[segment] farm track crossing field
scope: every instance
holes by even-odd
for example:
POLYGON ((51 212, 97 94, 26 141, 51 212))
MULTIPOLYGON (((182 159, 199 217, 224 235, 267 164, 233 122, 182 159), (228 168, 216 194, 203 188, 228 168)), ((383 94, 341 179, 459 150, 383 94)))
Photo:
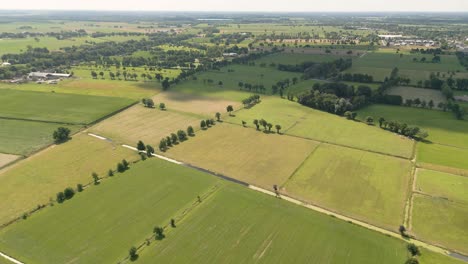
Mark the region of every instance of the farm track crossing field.
POLYGON ((107 97, 49 93, 27 91, 23 91, 0 89, 0 117, 16 119, 23 119, 50 122, 55 122, 75 124, 88 124, 111 113, 130 105, 133 101, 128 99, 107 97))
POLYGON ((443 245, 448 248, 457 250, 465 254, 468 254, 466 246, 468 243, 468 223, 467 219, 468 211, 468 205, 465 203, 452 202, 440 197, 437 197, 415 194, 413 198, 412 227, 411 232, 415 234, 417 238, 434 243, 443 245))
POLYGON ((397 228, 403 221, 403 215, 410 178, 411 166, 410 161, 373 153, 325 144, 321 144, 288 181, 284 184, 282 191, 289 195, 362 220, 393 230, 397 228))
POLYGON ((468 148, 460 148, 447 146, 436 144, 418 143, 417 148, 417 159, 418 165, 424 167, 433 168, 437 170, 445 171, 450 172, 457 174, 462 174, 468 176, 468 148))
POLYGON ((418 98, 422 101, 426 101, 427 104, 432 100, 435 106, 434 108, 438 110, 437 105, 442 102, 442 103, 446 103, 447 100, 439 90, 419 88, 409 87, 393 87, 387 90, 387 94, 394 95, 398 95, 402 96, 403 100, 404 101, 408 99, 412 99, 413 100, 418 98))
POLYGON ((19 156, 15 155, 0 153, 0 168, 1 168, 11 163, 20 158, 19 156))
POLYGON ((29 158, 21 161, 1 171, 0 172, 0 199, 2 202, 0 205, 0 225, 21 216, 24 213, 36 208, 39 204, 47 204, 50 198, 54 199, 57 192, 62 191, 67 187, 71 187, 75 188, 78 183, 84 184, 92 182, 91 172, 95 172, 104 177, 109 169, 115 170, 116 164, 125 158, 129 161, 138 159, 138 155, 132 151, 120 147, 116 147, 111 143, 82 134, 74 137, 68 142, 52 147, 29 158))
POLYGON ((169 110, 163 111, 156 108, 147 108, 142 105, 138 104, 92 127, 90 131, 118 142, 132 145, 141 140, 147 144, 153 145, 156 148, 161 140, 180 130, 186 131, 187 127, 191 125, 195 128, 199 126, 201 118, 198 116, 181 113, 171 109, 171 105, 165 104, 169 110))
POLYGON ((303 106, 297 103, 278 98, 264 98, 261 103, 250 108, 236 112, 236 117, 227 119, 227 121, 240 124, 242 120, 246 121, 248 126, 255 127, 252 123, 254 119, 259 119, 263 118, 274 125, 278 124, 282 126, 282 131, 287 134, 300 137, 308 138, 315 140, 367 150, 408 158, 412 155, 414 143, 409 139, 395 135, 374 126, 370 126, 363 123, 347 120, 345 118, 316 110, 303 106))
POLYGON ((26 263, 116 263, 128 256, 128 251, 131 246, 138 245, 151 235, 155 226, 165 226, 185 209, 196 204, 197 197, 212 189, 215 184, 219 183, 218 179, 192 169, 187 168, 156 159, 150 159, 131 166, 129 171, 122 174, 118 174, 97 186, 93 186, 78 194, 70 200, 46 209, 33 215, 26 220, 13 224, 0 231, 0 247, 2 251, 26 263))
POLYGON ((190 215, 162 241, 149 246, 143 250, 138 261, 142 263, 185 263, 189 262, 200 263, 384 263, 403 263, 406 258, 406 250, 403 242, 315 212, 288 203, 279 199, 244 189, 242 187, 229 184, 219 191, 190 215))
POLYGON ((167 153, 167 155, 174 158, 194 165, 215 172, 246 182, 269 189, 275 184, 279 185, 286 181, 287 179, 317 145, 317 142, 275 134, 267 134, 253 129, 224 123, 218 124, 206 131, 200 131, 194 138, 171 149, 167 153))
POLYGON ((417 108, 404 107, 400 106, 380 105, 372 105, 358 111, 358 118, 363 119, 367 116, 373 116, 376 121, 378 118, 383 117, 388 121, 396 121, 403 122, 411 126, 418 126, 422 129, 427 131, 429 135, 426 139, 435 143, 449 145, 457 147, 468 148, 468 121, 464 120, 456 120, 452 113, 440 111, 417 108))
POLYGON ((21 155, 27 155, 42 148, 47 145, 53 143, 52 133, 60 126, 64 126, 70 129, 72 134, 80 129, 80 126, 74 125, 65 125, 50 123, 29 121, 2 119, 0 117, 0 152, 21 155))

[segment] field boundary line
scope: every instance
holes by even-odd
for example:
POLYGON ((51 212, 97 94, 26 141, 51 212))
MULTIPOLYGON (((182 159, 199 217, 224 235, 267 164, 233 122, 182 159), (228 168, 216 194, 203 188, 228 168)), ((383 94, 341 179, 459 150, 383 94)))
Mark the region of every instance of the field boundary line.
POLYGON ((80 123, 66 122, 54 121, 37 119, 19 118, 12 117, 8 117, 0 116, 0 119, 10 120, 23 121, 33 122, 42 123, 54 124, 71 125, 86 125, 86 123, 80 123))
POLYGON ((307 156, 301 163, 292 173, 284 183, 280 185, 280 187, 284 187, 286 183, 292 179, 292 178, 299 170, 305 163, 317 150, 317 149, 324 143, 320 142, 319 143, 307 156))
POLYGON ((0 251, 0 256, 12 262, 12 263, 19 264, 24 264, 24 263, 16 259, 5 254, 1 252, 0 251))

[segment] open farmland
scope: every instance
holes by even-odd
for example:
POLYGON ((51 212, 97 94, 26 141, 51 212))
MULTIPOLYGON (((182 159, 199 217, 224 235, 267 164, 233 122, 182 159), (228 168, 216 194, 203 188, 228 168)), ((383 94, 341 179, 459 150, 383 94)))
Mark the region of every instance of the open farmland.
POLYGON ((418 98, 422 101, 426 101, 428 104, 431 99, 434 103, 436 110, 439 103, 446 103, 446 97, 439 90, 419 88, 409 87, 393 87, 388 89, 386 93, 392 95, 399 95, 403 97, 403 101, 409 99, 413 100, 418 98))
POLYGON ((150 144, 157 147, 161 139, 171 135, 171 133, 175 133, 179 130, 186 130, 190 125, 196 128, 200 122, 199 116, 181 113, 171 109, 171 105, 166 104, 167 110, 163 111, 156 108, 147 108, 142 105, 138 104, 121 113, 118 114, 90 128, 90 131, 99 135, 104 136, 114 141, 131 145, 136 144, 139 140, 143 140, 146 144, 150 144))
POLYGON ((296 53, 292 53, 287 50, 282 53, 277 53, 263 57, 255 61, 258 65, 264 63, 268 66, 273 63, 276 65, 281 64, 293 65, 300 64, 306 62, 314 62, 318 63, 329 62, 342 58, 346 58, 351 56, 340 55, 324 54, 316 54, 296 53))
POLYGON ((189 262, 202 263, 311 263, 395 263, 403 263, 406 257, 405 247, 403 242, 315 212, 293 205, 281 200, 251 191, 235 185, 228 185, 219 191, 185 220, 162 241, 151 245, 143 250, 138 262, 145 263, 184 263, 189 262))
POLYGON ((401 159, 383 155, 325 144, 321 144, 315 151, 288 181, 281 190, 289 195, 342 213, 389 229, 396 229, 403 220, 404 207, 410 179, 411 166, 408 160, 401 159))
POLYGON ((0 207, 0 224, 7 222, 20 216, 24 213, 36 208, 39 204, 47 204, 50 198, 55 199, 55 194, 67 187, 74 187, 79 183, 84 184, 92 182, 91 172, 96 172, 103 177, 109 169, 115 169, 118 162, 125 158, 129 161, 138 159, 138 155, 132 151, 119 147, 115 146, 111 143, 82 134, 74 137, 69 142, 49 148, 44 151, 17 163, 0 172, 0 200, 2 200, 0 207))
POLYGON ((103 117, 121 109, 131 104, 132 100, 120 98, 64 94, 54 93, 49 93, 0 89, 0 117, 5 118, 64 123, 77 124, 88 124, 103 117))
POLYGON ((212 189, 219 180, 200 172, 155 159, 150 159, 131 166, 130 170, 122 174, 118 174, 97 186, 93 186, 78 194, 73 199, 46 209, 33 215, 26 220, 7 227, 0 231, 0 245, 2 251, 15 256, 27 263, 116 263, 124 259, 128 254, 128 249, 133 245, 138 245, 151 235, 154 227, 167 225, 171 218, 176 218, 183 210, 192 206, 196 206, 197 196, 201 196, 212 189))
POLYGON ((249 128, 224 123, 218 124, 206 131, 200 131, 194 138, 171 149, 167 152, 167 155, 196 166, 246 182, 269 189, 275 184, 279 185, 286 181, 287 179, 317 145, 314 141, 307 140, 275 134, 268 134, 249 128))
POLYGON ((252 123, 254 119, 259 119, 263 118, 274 125, 278 124, 282 126, 282 131, 287 134, 319 141, 336 144, 398 156, 407 158, 411 157, 413 150, 413 142, 406 138, 397 136, 373 126, 369 126, 363 123, 346 120, 345 118, 316 110, 282 99, 277 98, 269 99, 264 99, 261 103, 249 109, 246 109, 236 112, 236 117, 227 119, 227 121, 240 124, 242 120, 246 121, 248 126, 255 127, 252 123))
POLYGON ((166 105, 172 109, 179 111, 201 115, 206 116, 213 118, 217 112, 226 113, 226 107, 231 104, 235 109, 239 109, 242 105, 240 102, 209 97, 183 93, 173 92, 164 92, 157 95, 152 98, 157 106, 162 102, 166 105))
POLYGON ((419 166, 430 168, 442 171, 445 171, 457 174, 468 176, 468 148, 461 148, 442 145, 436 144, 425 143, 421 143, 417 145, 417 162, 419 166))
POLYGON ((74 125, 63 125, 51 123, 4 119, 0 119, 0 152, 21 155, 27 155, 40 149, 49 144, 53 143, 52 135, 54 130, 61 126, 65 126, 71 130, 71 134, 77 132, 80 128, 80 126, 74 125))
POLYGON ((0 153, 0 168, 1 168, 11 163, 20 158, 19 156, 15 155, 0 153))
POLYGON ((428 194, 436 197, 445 198, 449 201, 454 202, 465 203, 468 207, 468 193, 465 191, 468 190, 468 178, 452 174, 429 170, 419 169, 417 175, 416 190, 425 194, 428 194))

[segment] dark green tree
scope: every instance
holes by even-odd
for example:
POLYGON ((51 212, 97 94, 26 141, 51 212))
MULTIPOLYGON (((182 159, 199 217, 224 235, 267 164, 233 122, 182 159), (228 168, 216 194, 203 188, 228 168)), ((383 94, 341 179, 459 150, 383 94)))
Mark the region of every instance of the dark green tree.
MULTIPOLYGON (((151 155, 154 154, 155 150, 154 149, 151 145, 147 145, 146 148, 146 153, 148 157, 149 157, 153 156, 151 155)), ((165 138, 164 141, 166 142, 165 138)))
POLYGON ((187 134, 190 136, 194 136, 194 130, 192 126, 189 126, 187 129, 187 134))
POLYGON ((234 110, 234 109, 232 105, 228 105, 226 109, 230 116, 231 116, 231 114, 234 110))
POLYGON ((59 203, 63 203, 65 200, 65 196, 63 192, 58 192, 60 193, 57 193, 56 197, 56 201, 59 203))
POLYGON ((98 185, 99 183, 99 177, 97 173, 93 172, 92 175, 93 181, 95 185, 98 185))
POLYGON ((72 198, 74 196, 75 192, 76 191, 72 190, 74 189, 69 187, 65 189, 63 193, 64 193, 65 199, 67 199, 67 200, 72 198))
POLYGON ((140 142, 139 140, 137 144, 137 148, 139 151, 143 151, 146 150, 145 144, 140 140, 140 142))
POLYGON ((220 121, 221 113, 217 112, 215 115, 216 118, 218 122, 220 121))
POLYGON ((68 140, 69 139, 70 131, 71 133, 70 129, 63 127, 59 127, 58 129, 53 132, 53 138, 56 144, 61 143, 62 143, 68 140))

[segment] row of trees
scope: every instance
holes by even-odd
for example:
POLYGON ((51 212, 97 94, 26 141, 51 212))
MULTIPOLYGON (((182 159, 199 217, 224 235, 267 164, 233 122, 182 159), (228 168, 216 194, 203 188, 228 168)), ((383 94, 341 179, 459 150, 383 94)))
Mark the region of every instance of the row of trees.
MULTIPOLYGON (((264 132, 269 133, 271 133, 271 129, 273 128, 273 124, 270 123, 264 119, 259 119, 261 120, 255 119, 254 118, 253 123, 256 127, 257 130, 260 131, 260 126, 263 126, 264 130, 264 132)), ((276 126, 275 124, 275 129, 276 129, 278 134, 280 134, 281 127, 282 126, 277 124, 276 126)), ((242 122, 243 126, 245 126, 245 122, 243 120, 242 122)))
POLYGON ((250 107, 260 102, 260 95, 253 95, 247 98, 242 100, 242 105, 243 103, 244 107, 250 107))
MULTIPOLYGON (((155 104, 153 100, 150 98, 143 98, 141 101, 144 106, 148 108, 154 108, 155 104)), ((165 103, 161 102, 159 105, 159 109, 162 110, 166 110, 166 106, 165 103)))
POLYGON ((345 59, 341 58, 335 61, 319 63, 315 62, 302 62, 304 63, 294 65, 278 64, 277 68, 282 71, 299 72, 303 73, 303 78, 306 79, 316 78, 325 79, 338 76, 337 75, 341 72, 351 67, 352 65, 352 59, 345 59))
POLYGON ((395 133, 411 138, 422 140, 428 137, 428 133, 425 131, 416 126, 409 126, 405 123, 400 122, 396 121, 386 121, 384 117, 380 117, 378 121, 379 123, 379 127, 383 129, 386 129, 395 133))
POLYGON ((189 126, 186 131, 182 130, 178 130, 177 133, 173 133, 169 136, 160 140, 159 147, 160 151, 161 151, 165 152, 168 148, 173 146, 179 144, 179 142, 183 142, 187 140, 189 135, 190 136, 194 136, 195 135, 194 130, 192 126, 189 126))
POLYGON ((366 74, 354 73, 356 74, 346 73, 340 73, 342 74, 338 74, 337 79, 339 81, 346 81, 355 82, 366 83, 370 83, 374 82, 373 77, 373 76, 366 74))

